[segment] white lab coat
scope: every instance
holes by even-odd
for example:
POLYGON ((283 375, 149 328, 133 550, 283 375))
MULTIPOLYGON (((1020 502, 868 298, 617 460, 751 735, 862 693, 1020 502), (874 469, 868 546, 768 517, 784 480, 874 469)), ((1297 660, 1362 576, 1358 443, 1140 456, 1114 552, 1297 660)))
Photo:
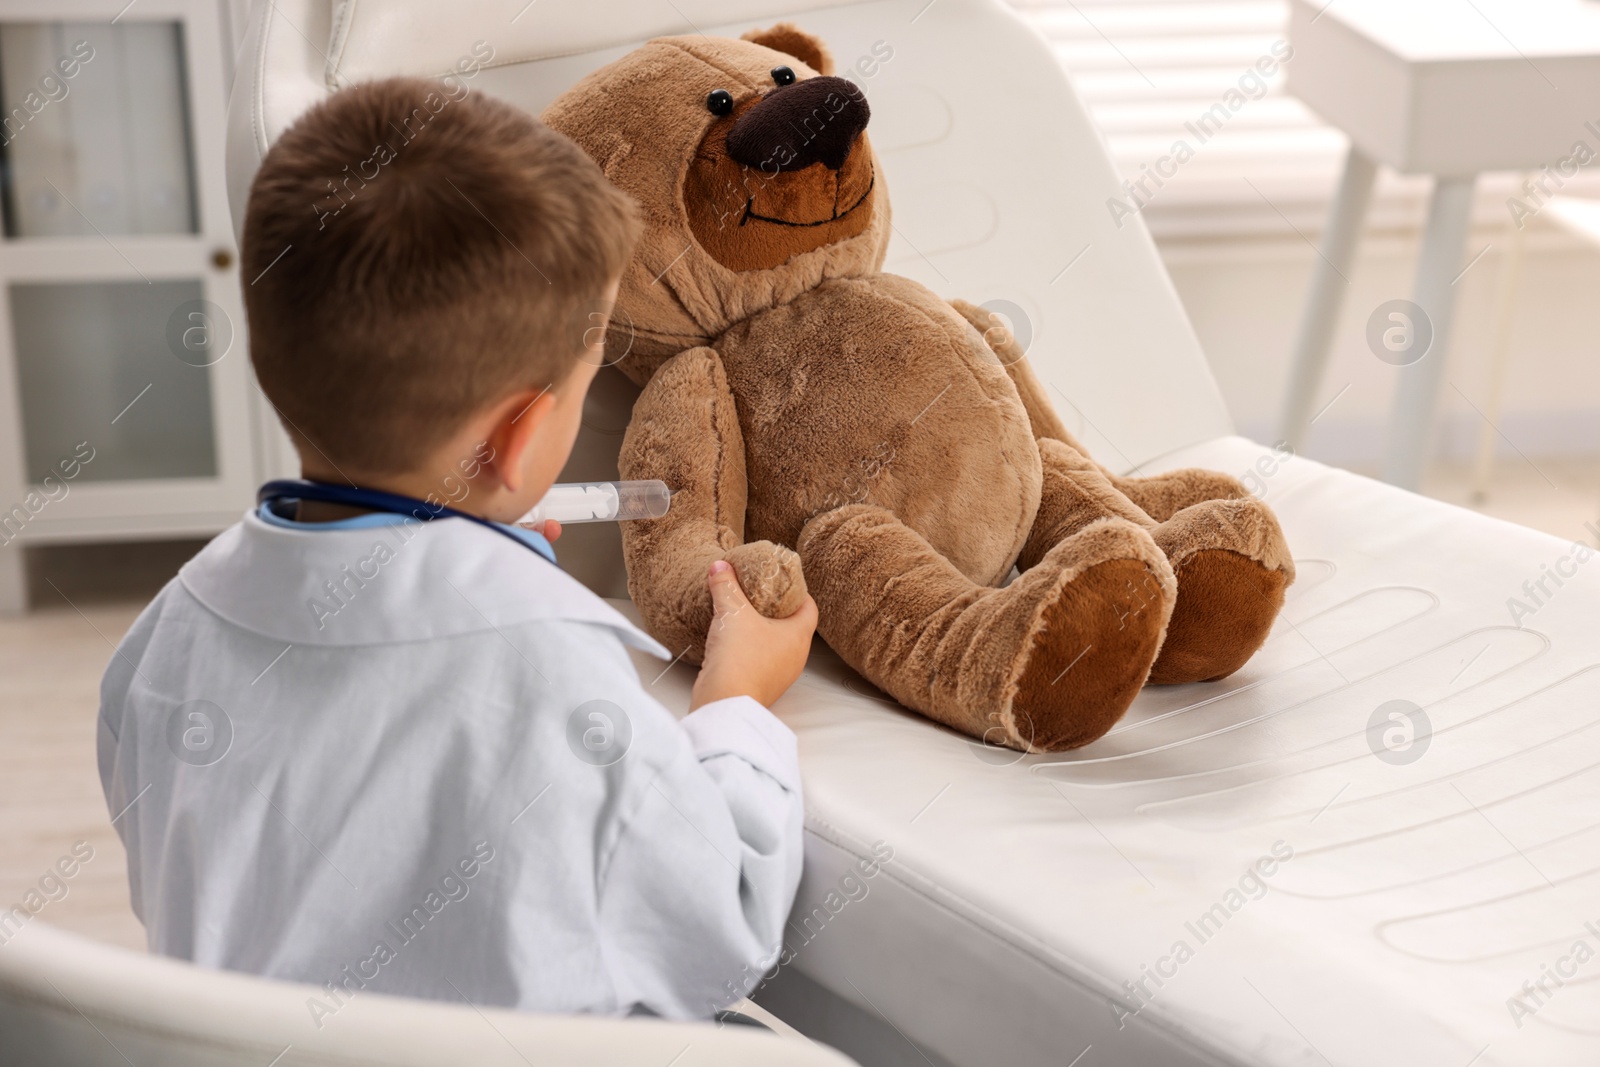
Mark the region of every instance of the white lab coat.
POLYGON ((127 848, 132 899, 153 951, 224 968, 325 986, 311 1013, 322 1023, 360 989, 526 1009, 703 1017, 745 995, 775 957, 801 872, 803 815, 794 734, 751 698, 717 701, 677 721, 641 684, 624 644, 665 657, 667 651, 562 571, 497 532, 459 518, 387 528, 307 531, 275 527, 252 513, 206 546, 142 613, 112 659, 103 681, 98 756, 109 808, 127 848))

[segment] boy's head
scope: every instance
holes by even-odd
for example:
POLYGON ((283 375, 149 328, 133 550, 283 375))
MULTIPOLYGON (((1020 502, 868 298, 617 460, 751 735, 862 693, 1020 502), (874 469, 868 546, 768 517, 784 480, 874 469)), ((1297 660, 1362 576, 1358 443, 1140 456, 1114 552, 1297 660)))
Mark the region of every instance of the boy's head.
POLYGON ((473 427, 514 429, 498 409, 524 407, 549 392, 532 415, 539 419, 569 381, 581 392, 594 372, 573 373, 604 332, 612 294, 639 232, 635 207, 575 145, 512 106, 452 84, 393 78, 348 88, 309 111, 271 146, 253 183, 244 228, 242 267, 253 362, 261 385, 310 468, 329 468, 371 482, 418 474, 473 427))

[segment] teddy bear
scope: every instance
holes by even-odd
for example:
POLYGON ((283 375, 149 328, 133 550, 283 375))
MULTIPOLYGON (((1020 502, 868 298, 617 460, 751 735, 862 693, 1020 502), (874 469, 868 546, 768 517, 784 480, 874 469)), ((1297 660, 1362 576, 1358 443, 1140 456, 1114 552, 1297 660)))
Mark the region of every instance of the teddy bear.
POLYGON ((675 490, 666 516, 624 525, 623 545, 630 592, 648 631, 684 659, 698 663, 713 614, 705 577, 713 560, 729 560, 754 607, 771 618, 790 614, 810 592, 819 608, 818 633, 850 667, 906 707, 982 741, 1032 752, 1070 749, 1096 740, 1119 719, 1144 685, 1217 680, 1237 670, 1266 639, 1295 571, 1276 517, 1234 477, 1197 469, 1126 478, 1096 463, 1066 429, 1013 337, 984 310, 881 270, 891 229, 889 193, 866 133, 871 107, 858 85, 838 76, 824 42, 788 23, 733 38, 659 37, 587 76, 548 106, 542 120, 578 143, 641 208, 644 236, 620 284, 607 333, 608 358, 641 387, 618 459, 623 478, 660 478, 675 490))

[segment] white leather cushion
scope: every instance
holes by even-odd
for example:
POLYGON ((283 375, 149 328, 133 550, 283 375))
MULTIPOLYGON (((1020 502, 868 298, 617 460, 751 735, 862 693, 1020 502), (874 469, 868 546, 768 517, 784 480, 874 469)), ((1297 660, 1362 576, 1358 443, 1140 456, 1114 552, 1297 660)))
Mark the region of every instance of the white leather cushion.
POLYGON ((584 4, 510 0, 494 5, 495 19, 473 17, 455 3, 420 3, 416 0, 334 0, 325 75, 329 87, 392 75, 442 76, 455 70, 458 59, 470 55, 480 40, 493 48, 495 67, 591 51, 665 35, 696 32, 697 27, 784 17, 816 8, 841 6, 837 0, 607 0, 603 8, 584 4))
POLYGON ((1506 1001, 1583 941, 1600 950, 1600 553, 1301 459, 1277 460, 1262 445, 1227 437, 1162 458, 1151 471, 1197 464, 1255 478, 1280 516, 1301 570, 1282 618, 1260 654, 1223 683, 1147 689, 1112 734, 1066 757, 1028 756, 980 746, 885 701, 821 646, 802 680, 775 708, 799 735, 810 836, 804 885, 790 926, 798 970, 957 1064, 1064 1065, 1091 1042, 1093 1064, 1175 1063, 1175 1045, 1194 1050, 1182 1063, 1411 1065, 1484 1063, 1591 1064, 1600 1061, 1600 958, 1568 969, 1566 984, 1518 1025, 1506 1001), (877 842, 893 847, 894 860, 810 940, 802 926, 877 842), (1369 735, 1373 714, 1398 699, 1423 708, 1433 733, 1386 763, 1369 747, 1405 725, 1387 718, 1369 735), (1507 602, 1549 569, 1572 573, 1530 615, 1514 621, 1507 602), (1277 844, 1294 855, 1240 890, 1241 878, 1277 844), (1111 997, 1138 1011, 1119 1028, 1111 997), (1144 980, 1150 999, 1123 985, 1144 980), (1194 958, 1174 959, 1181 940, 1194 958))

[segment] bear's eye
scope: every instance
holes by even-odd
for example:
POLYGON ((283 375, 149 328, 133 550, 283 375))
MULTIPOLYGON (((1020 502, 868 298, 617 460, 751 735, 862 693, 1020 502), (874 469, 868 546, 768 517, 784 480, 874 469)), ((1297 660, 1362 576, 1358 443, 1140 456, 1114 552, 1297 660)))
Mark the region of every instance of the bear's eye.
POLYGON ((709 93, 706 102, 706 107, 714 116, 725 116, 733 110, 734 102, 732 95, 726 89, 717 89, 709 93))
POLYGON ((796 75, 790 67, 786 66, 779 66, 772 69, 770 73, 772 78, 776 85, 780 87, 792 84, 796 81, 796 75))

